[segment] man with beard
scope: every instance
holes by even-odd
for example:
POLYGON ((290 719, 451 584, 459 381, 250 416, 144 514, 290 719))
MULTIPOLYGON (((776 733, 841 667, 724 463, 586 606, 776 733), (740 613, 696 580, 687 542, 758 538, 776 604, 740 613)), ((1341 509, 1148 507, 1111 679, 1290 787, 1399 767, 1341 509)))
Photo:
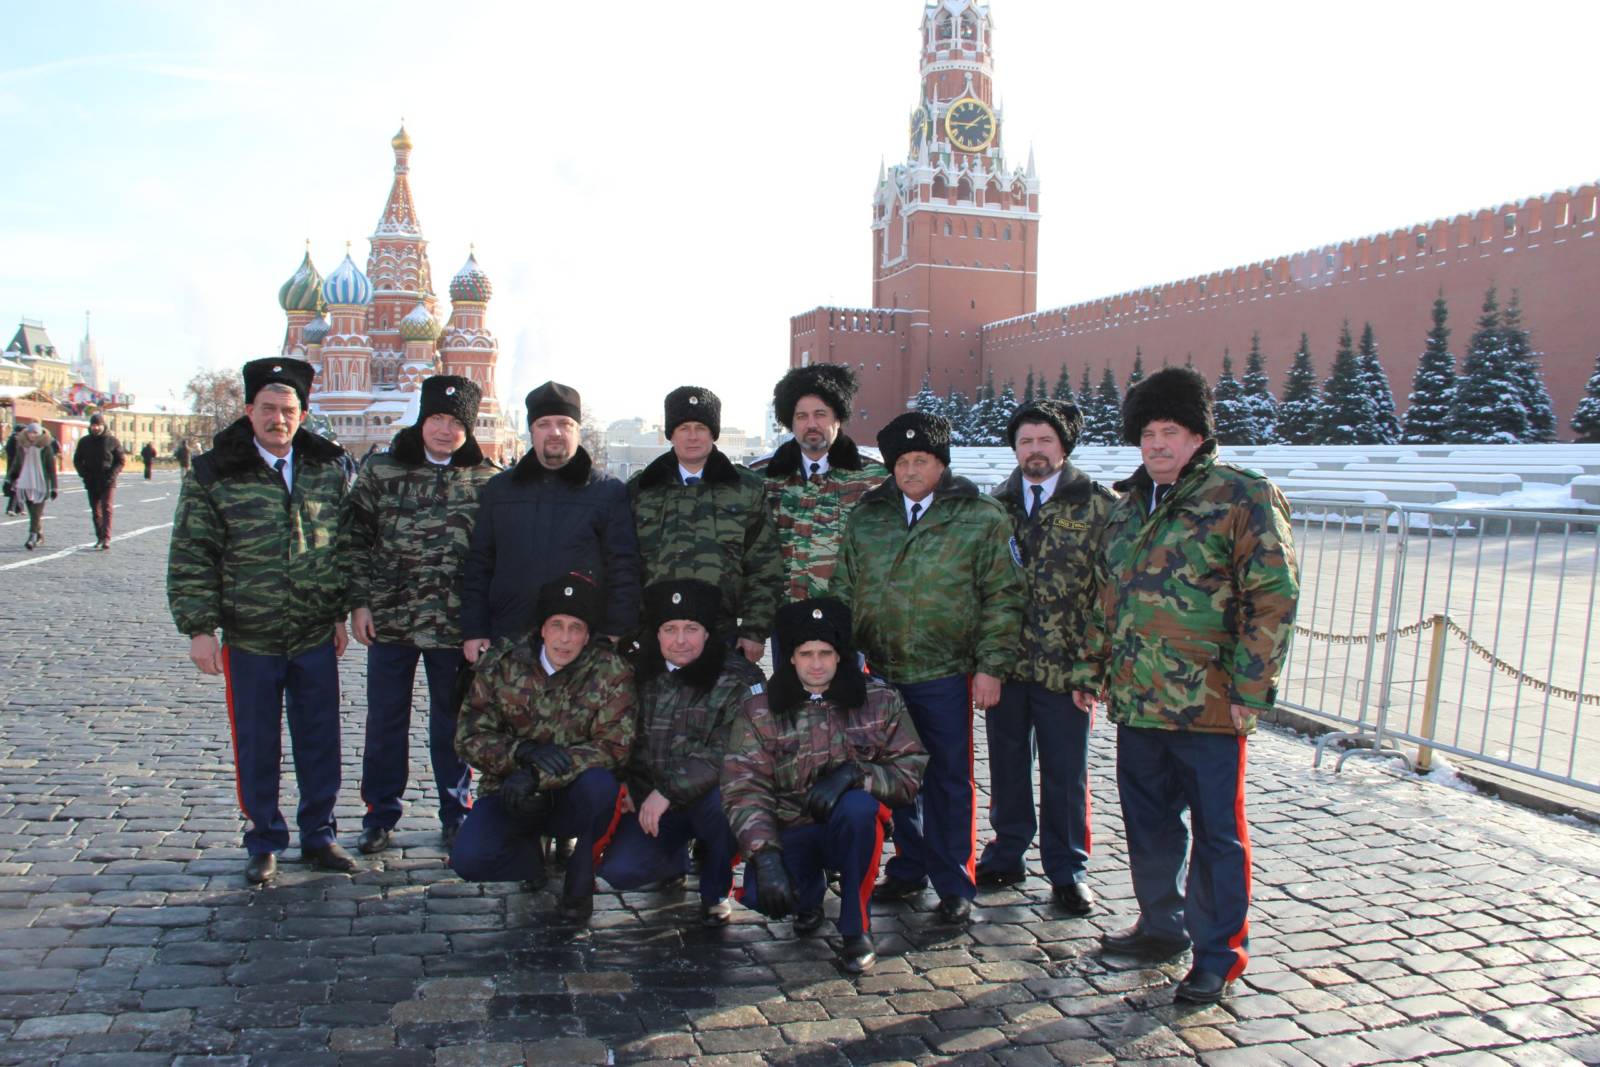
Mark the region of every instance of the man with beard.
POLYGON ((625 487, 618 480, 593 468, 590 455, 580 444, 581 398, 576 389, 549 381, 530 392, 526 398, 531 450, 515 467, 492 478, 481 491, 467 559, 461 573, 463 655, 473 664, 493 639, 520 639, 534 626, 537 597, 544 583, 570 572, 589 574, 599 589, 602 606, 595 633, 615 638, 635 630, 641 577, 638 545, 625 487))
POLYGON ((635 731, 633 674, 628 665, 609 643, 591 641, 591 632, 603 614, 599 589, 583 575, 571 574, 545 584, 537 597, 537 631, 521 639, 500 638, 481 657, 460 716, 455 746, 464 760, 482 772, 478 799, 463 824, 450 855, 450 866, 466 881, 522 881, 535 891, 546 882, 539 836, 574 837, 578 842, 567 864, 558 913, 565 921, 585 923, 593 912, 594 870, 621 813, 617 774, 627 759, 635 731))
POLYGON ((1094 557, 1116 494, 1075 469, 1068 459, 1082 431, 1082 416, 1073 404, 1045 399, 1022 405, 1006 427, 1019 464, 995 496, 1009 511, 1014 529, 1012 545, 1024 571, 1025 594, 1020 656, 1003 683, 999 702, 985 713, 991 783, 990 822, 995 834, 976 867, 979 886, 1013 885, 1025 879, 1024 856, 1039 828, 1040 856, 1056 905, 1072 915, 1088 914, 1095 899, 1085 880, 1090 844, 1088 770, 1089 716, 1072 704, 1070 679, 1093 590, 1094 557), (1033 787, 1035 744, 1040 774, 1039 809, 1036 822, 1033 787))
POLYGON ((117 438, 108 432, 103 415, 97 412, 90 417, 88 435, 79 440, 74 453, 73 462, 75 470, 83 482, 90 507, 96 538, 95 549, 104 551, 110 548, 115 490, 118 477, 125 466, 126 456, 117 438))
POLYGON ((635 741, 624 778, 628 797, 623 817, 598 873, 613 889, 628 890, 681 878, 686 874, 685 847, 692 841, 703 849, 699 870, 702 924, 708 927, 724 926, 732 915, 729 898, 737 846, 723 811, 718 781, 730 726, 743 699, 765 681, 759 669, 740 653, 711 638, 720 605, 720 591, 695 578, 656 583, 644 590, 645 631, 636 665, 638 713, 635 741))
POLYGON ((421 383, 419 420, 396 435, 388 452, 374 455, 362 468, 350 497, 349 541, 344 547, 354 637, 367 647, 367 721, 360 794, 367 805, 358 849, 368 855, 386 850, 401 815, 409 768, 409 741, 415 673, 419 658, 425 667, 429 696, 429 745, 445 845, 451 843, 471 802, 471 772, 455 752, 457 674, 462 665, 458 576, 478 510, 478 493, 499 469, 485 458, 473 435, 482 389, 468 377, 437 375, 421 383))
POLYGON ((787 653, 765 691, 754 690, 739 711, 724 761, 721 776, 724 808, 746 862, 740 902, 778 921, 793 913, 795 933, 811 934, 823 924, 826 872, 838 872, 842 898, 836 927, 841 935, 840 960, 845 972, 857 975, 872 966, 877 954, 870 933, 870 905, 890 809, 908 805, 918 790, 928 758, 897 690, 857 670, 849 610, 835 598, 788 603, 777 612, 776 637, 787 653))

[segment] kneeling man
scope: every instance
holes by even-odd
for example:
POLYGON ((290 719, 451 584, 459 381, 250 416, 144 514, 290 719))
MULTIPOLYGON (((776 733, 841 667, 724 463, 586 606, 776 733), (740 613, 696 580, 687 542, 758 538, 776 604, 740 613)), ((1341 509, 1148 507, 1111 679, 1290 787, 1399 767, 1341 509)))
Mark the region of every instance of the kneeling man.
POLYGON ((482 773, 479 797, 461 827, 450 856, 451 867, 467 881, 525 881, 535 890, 545 883, 540 834, 578 840, 568 864, 559 908, 562 919, 584 922, 593 912, 594 867, 620 816, 619 785, 615 772, 626 763, 635 728, 633 670, 608 644, 590 642, 590 633, 603 614, 600 590, 583 575, 571 574, 543 585, 537 603, 538 629, 525 640, 498 639, 476 662, 476 673, 460 715, 455 747, 463 759, 482 773))
POLYGON ((777 612, 776 636, 789 659, 779 664, 765 692, 754 692, 743 704, 731 735, 721 777, 724 807, 746 863, 740 901, 777 920, 795 912, 795 931, 810 934, 822 925, 826 871, 840 874, 841 904, 837 927, 842 937, 841 962, 848 973, 861 973, 875 961, 869 907, 891 809, 908 804, 915 796, 928 759, 899 692, 858 670, 849 610, 837 599, 827 598, 788 603, 777 612))
POLYGON ((686 846, 693 840, 704 848, 699 874, 703 925, 723 926, 731 916, 730 894, 737 845, 724 814, 718 781, 729 731, 742 701, 766 679, 744 655, 711 638, 717 622, 722 595, 717 587, 695 578, 657 582, 645 590, 644 604, 647 629, 636 665, 637 706, 636 739, 624 778, 627 792, 624 815, 598 872, 616 890, 628 890, 686 875, 686 846))

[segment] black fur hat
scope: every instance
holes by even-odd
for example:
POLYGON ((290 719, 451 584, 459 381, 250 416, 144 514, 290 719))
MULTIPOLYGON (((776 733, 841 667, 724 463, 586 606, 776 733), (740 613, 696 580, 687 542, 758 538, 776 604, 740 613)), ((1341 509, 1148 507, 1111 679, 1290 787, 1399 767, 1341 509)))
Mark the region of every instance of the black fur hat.
POLYGON ((791 369, 780 380, 774 388, 774 414, 785 428, 793 430, 793 414, 800 400, 807 395, 819 396, 830 407, 839 422, 849 421, 858 387, 857 375, 847 364, 833 363, 820 363, 791 369))
POLYGON ((582 423, 581 395, 573 388, 550 380, 526 394, 525 400, 529 427, 539 418, 551 415, 565 416, 582 423))
POLYGON ((942 416, 915 411, 908 411, 897 416, 878 432, 877 442, 885 465, 892 471, 899 457, 910 452, 919 451, 931 453, 947 467, 950 463, 951 427, 949 421, 942 416))
POLYGON ((1151 421, 1171 421, 1206 439, 1215 437, 1215 427, 1212 394, 1207 382, 1199 372, 1189 367, 1166 367, 1154 373, 1128 391, 1122 406, 1122 431, 1125 442, 1131 445, 1139 445, 1143 430, 1151 421))
POLYGON ((664 434, 669 439, 680 424, 691 421, 700 422, 708 427, 714 441, 720 438, 720 418, 721 402, 715 393, 704 387, 684 386, 670 392, 665 399, 664 409, 665 419, 664 434))
POLYGON ((253 403, 256 395, 263 387, 272 384, 286 385, 294 390, 298 397, 302 408, 307 407, 314 373, 310 364, 301 359, 289 357, 269 357, 248 361, 242 368, 245 400, 247 404, 253 403))
POLYGON ((591 631, 600 623, 603 605, 599 588, 587 574, 572 572, 564 576, 545 583, 540 589, 537 602, 537 630, 552 616, 559 614, 572 616, 584 621, 591 631))
POLYGON ((1081 435, 1083 422, 1080 410, 1071 402, 1052 399, 1042 399, 1029 402, 1020 406, 1008 422, 1007 435, 1011 447, 1015 449, 1017 433, 1021 425, 1028 422, 1041 422, 1051 426, 1057 434, 1067 454, 1071 455, 1081 435))
POLYGON ((852 618, 849 608, 836 598, 825 597, 790 603, 779 608, 775 620, 775 636, 785 655, 781 662, 775 662, 773 675, 768 687, 769 707, 775 714, 788 717, 812 696, 802 684, 790 657, 801 646, 811 641, 822 641, 832 646, 840 656, 838 670, 823 697, 849 709, 860 707, 866 701, 866 679, 858 665, 852 637, 852 618))
POLYGON ((667 622, 674 620, 690 620, 698 623, 710 633, 715 633, 721 602, 721 592, 715 585, 698 579, 677 579, 656 582, 646 588, 643 594, 645 624, 652 633, 667 622))
POLYGON ((478 414, 481 397, 481 388, 472 380, 461 376, 445 375, 435 375, 424 380, 421 387, 421 405, 417 422, 419 426, 434 414, 446 414, 454 417, 465 427, 468 437, 472 437, 478 414))

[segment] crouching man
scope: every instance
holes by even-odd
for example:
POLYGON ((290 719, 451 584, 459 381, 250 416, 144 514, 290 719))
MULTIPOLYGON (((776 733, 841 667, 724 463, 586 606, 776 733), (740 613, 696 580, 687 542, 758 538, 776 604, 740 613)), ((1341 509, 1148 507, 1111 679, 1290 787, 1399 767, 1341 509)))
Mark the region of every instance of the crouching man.
POLYGON ((722 602, 719 588, 696 578, 658 582, 644 590, 646 632, 636 666, 637 703, 636 738, 626 773, 625 812, 598 872, 613 889, 628 890, 686 875, 686 846, 693 841, 704 848, 699 874, 703 926, 723 926, 731 916, 730 894, 737 845, 724 813, 718 781, 729 731, 742 701, 765 681, 763 674, 742 654, 711 638, 722 602))
POLYGON ((600 590, 583 575, 571 574, 543 585, 537 600, 538 629, 524 640, 498 639, 477 661, 475 677, 459 716, 456 746, 462 758, 482 773, 479 797, 461 827, 450 855, 450 866, 467 881, 523 881, 536 890, 546 882, 539 835, 578 839, 568 864, 558 912, 567 921, 584 922, 593 912, 594 868, 620 816, 618 770, 626 762, 635 729, 633 670, 608 644, 590 642, 590 634, 603 612, 600 590))
POLYGON ((841 903, 837 927, 842 939, 840 958, 846 972, 860 974, 876 960, 868 912, 891 810, 914 799, 928 760, 900 694, 890 686, 868 678, 857 668, 849 610, 837 599, 825 598, 788 603, 777 612, 776 635, 787 655, 764 692, 752 692, 735 721, 722 771, 723 804, 746 863, 740 901, 776 920, 795 913, 795 932, 808 934, 821 927, 827 870, 840 875, 841 903))

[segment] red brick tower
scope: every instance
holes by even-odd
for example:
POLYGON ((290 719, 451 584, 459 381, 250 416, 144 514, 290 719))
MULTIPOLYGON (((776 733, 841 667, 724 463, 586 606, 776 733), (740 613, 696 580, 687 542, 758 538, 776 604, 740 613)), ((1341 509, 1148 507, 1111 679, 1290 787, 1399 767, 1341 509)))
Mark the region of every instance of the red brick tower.
POLYGON ((437 298, 432 289, 427 243, 422 235, 409 184, 409 156, 413 143, 403 125, 391 141, 395 157, 393 183, 381 218, 370 240, 371 247, 366 269, 375 293, 368 313, 367 332, 373 348, 371 389, 399 388, 406 341, 400 330, 401 321, 421 302, 430 315, 437 315, 437 298))
POLYGON ((477 263, 474 251, 469 251, 469 258, 450 282, 451 316, 439 341, 444 373, 470 378, 482 387, 482 397, 475 436, 486 455, 498 460, 501 422, 498 405, 495 373, 499 342, 485 324, 487 304, 492 295, 492 284, 477 263))

